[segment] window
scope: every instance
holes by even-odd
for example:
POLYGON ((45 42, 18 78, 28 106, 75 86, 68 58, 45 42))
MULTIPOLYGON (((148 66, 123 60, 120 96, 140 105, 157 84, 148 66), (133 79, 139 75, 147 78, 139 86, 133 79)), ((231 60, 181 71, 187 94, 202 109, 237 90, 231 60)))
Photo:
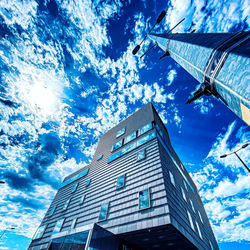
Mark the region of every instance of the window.
POLYGON ((66 201, 64 205, 63 210, 67 210, 68 207, 70 202, 70 199, 66 201))
POLYGON ((146 189, 139 192, 139 210, 141 210, 145 209, 150 208, 150 193, 149 189, 146 189))
POLYGON ((85 176, 88 174, 88 169, 85 170, 77 175, 72 177, 73 178, 71 178, 67 180, 63 181, 63 183, 61 183, 60 188, 61 188, 71 183, 76 180, 85 176))
POLYGON ((56 209, 56 206, 54 206, 50 211, 49 215, 47 216, 52 216, 54 213, 56 209))
POLYGON ((123 128, 117 132, 116 137, 117 138, 124 134, 125 132, 125 127, 123 128))
POLYGON ((153 131, 139 139, 133 143, 127 146, 121 150, 116 153, 112 155, 108 158, 108 163, 109 163, 120 157, 125 154, 140 146, 149 141, 155 138, 156 137, 156 133, 157 132, 153 131))
POLYGON ((125 144, 135 139, 136 137, 136 131, 135 131, 129 135, 126 137, 125 136, 124 143, 125 144))
POLYGON ((214 250, 213 246, 210 240, 209 243, 212 250, 214 250))
POLYGON ((199 225, 196 220, 196 226, 200 237, 202 240, 202 237, 199 225))
POLYGON ((103 158, 103 154, 102 154, 98 156, 97 161, 101 160, 103 158))
POLYGON ((139 129, 139 135, 141 135, 152 129, 152 123, 148 123, 148 124, 139 129))
POLYGON ((76 191, 78 186, 78 182, 77 184, 75 184, 72 190, 72 193, 76 191))
POLYGON ((202 223, 204 223, 200 213, 200 211, 198 211, 198 214, 200 219, 202 223))
POLYGON ((104 204, 101 206, 101 208, 98 220, 99 222, 102 221, 106 220, 107 218, 108 210, 109 206, 109 202, 104 204))
POLYGON ((185 188, 188 192, 188 188, 186 182, 186 181, 183 181, 184 183, 185 188))
POLYGON ((46 228, 46 225, 42 225, 44 226, 40 226, 37 230, 33 238, 33 239, 37 239, 42 237, 46 228))
POLYGON ((64 221, 64 219, 61 219, 57 221, 54 228, 53 232, 54 234, 60 232, 64 221))
POLYGON ((125 174, 123 175, 118 177, 117 180, 117 184, 116 188, 119 189, 123 187, 124 187, 125 183, 126 174, 125 176, 125 174))
POLYGON ((175 186, 175 182, 173 174, 169 171, 170 177, 170 179, 171 183, 175 186))
POLYGON ((122 140, 119 141, 115 144, 114 144, 112 148, 112 152, 116 150, 122 146, 122 140))
POLYGON ((137 161, 139 161, 143 159, 145 159, 146 156, 145 151, 146 150, 142 150, 138 152, 137 153, 137 161))
POLYGON ((91 181, 91 179, 89 179, 88 181, 87 179, 86 186, 86 187, 90 185, 91 181))
POLYGON ((189 221, 192 229, 194 230, 194 225, 192 219, 191 214, 187 211, 189 221))
POLYGON ((181 187, 181 189, 182 195, 184 200, 187 201, 187 200, 184 189, 181 187))
POLYGON ((74 218, 71 225, 71 230, 75 228, 77 222, 77 218, 74 218))
POLYGON ((191 206, 194 212, 195 212, 195 210, 192 200, 190 199, 191 206))
POLYGON ((84 195, 86 194, 82 195, 81 199, 80 197, 80 203, 79 201, 80 205, 83 204, 86 196, 87 195, 84 195))

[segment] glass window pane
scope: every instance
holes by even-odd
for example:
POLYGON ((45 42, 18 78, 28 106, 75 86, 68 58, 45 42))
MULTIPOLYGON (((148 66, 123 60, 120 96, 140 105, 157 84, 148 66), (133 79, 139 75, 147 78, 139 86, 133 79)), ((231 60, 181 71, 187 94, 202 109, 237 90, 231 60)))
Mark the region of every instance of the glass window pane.
POLYGON ((191 206, 194 212, 195 212, 194 206, 192 200, 190 200, 191 206))
POLYGON ((71 225, 71 229, 74 229, 76 225, 77 219, 78 218, 74 218, 71 225))
POLYGON ((146 125, 139 129, 139 135, 141 135, 145 133, 151 129, 152 129, 152 123, 150 123, 146 125))
POLYGON ((60 232, 64 221, 64 219, 61 219, 57 221, 54 228, 53 233, 57 233, 60 232))
POLYGON ((146 154, 145 155, 145 150, 142 150, 138 152, 137 155, 137 160, 139 161, 145 158, 146 154))
POLYGON ((187 186, 186 181, 184 181, 184 185, 187 191, 188 191, 188 187, 187 186))
POLYGON ((72 193, 75 192, 78 186, 78 182, 77 184, 75 184, 72 190, 72 193))
POLYGON ((175 186, 175 182, 173 174, 169 171, 171 183, 175 186))
POLYGON ((186 197, 185 192, 181 186, 181 190, 182 194, 184 200, 186 201, 186 197))
POLYGON ((67 200, 64 205, 63 210, 66 210, 68 208, 70 201, 71 200, 67 200))
POLYGON ((202 237, 199 225, 196 220, 196 224, 197 228, 200 238, 202 238, 202 237))
POLYGON ((117 189, 124 187, 125 183, 125 176, 127 175, 121 175, 123 176, 119 176, 117 179, 117 189))
POLYGON ((187 211, 188 216, 190 224, 192 229, 194 230, 194 226, 192 218, 190 213, 187 211))
POLYGON ((42 237, 46 227, 46 225, 42 225, 44 226, 40 226, 37 230, 33 238, 33 239, 37 239, 42 237))
POLYGON ((125 144, 135 139, 136 137, 136 131, 135 131, 129 135, 126 137, 125 136, 124 142, 125 144))
POLYGON ((85 193, 81 198, 80 200, 80 204, 83 204, 85 199, 85 195, 86 197, 85 193))
POLYGON ((49 216, 52 216, 54 213, 56 209, 56 206, 54 206, 50 211, 49 216))
POLYGON ((107 219, 107 215, 108 211, 109 203, 106 203, 102 205, 101 208, 98 220, 99 222, 102 221, 106 220, 107 219))
POLYGON ((98 161, 102 159, 103 158, 103 154, 99 155, 99 157, 97 159, 98 161))
POLYGON ((198 211, 199 217, 202 223, 204 223, 200 213, 200 211, 198 211))
POLYGON ((139 192, 139 210, 145 209, 150 207, 150 194, 149 189, 146 189, 139 192))
POLYGON ((112 150, 113 151, 114 151, 121 147, 122 145, 122 140, 119 141, 115 144, 113 145, 112 150))
POLYGON ((136 143, 134 143, 136 142, 132 143, 129 145, 125 147, 121 150, 122 155, 127 153, 128 152, 129 152, 136 148, 136 143))
POLYGON ((88 181, 87 179, 86 186, 86 187, 90 185, 91 179, 89 179, 88 181))
POLYGON ((125 133, 125 127, 123 128, 117 132, 116 138, 117 138, 125 133))

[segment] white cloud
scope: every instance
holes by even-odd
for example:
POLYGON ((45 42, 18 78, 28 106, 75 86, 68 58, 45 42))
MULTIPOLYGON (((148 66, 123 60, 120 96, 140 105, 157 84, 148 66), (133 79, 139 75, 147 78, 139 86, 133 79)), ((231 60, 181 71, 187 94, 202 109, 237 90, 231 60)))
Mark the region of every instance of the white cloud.
POLYGON ((213 107, 213 105, 209 99, 204 99, 203 97, 201 98, 200 98, 194 101, 194 108, 199 110, 201 114, 208 114, 213 107))
POLYGON ((168 72, 167 80, 168 80, 167 86, 170 86, 173 82, 177 75, 177 74, 176 70, 172 69, 168 72))
MULTIPOLYGON (((192 174, 194 180, 197 185, 200 194, 205 204, 206 211, 211 222, 216 236, 219 241, 249 241, 250 237, 250 228, 247 222, 250 217, 249 207, 250 177, 245 171, 240 161, 225 158, 221 159, 220 156, 223 154, 228 153, 240 148, 247 141, 249 141, 250 133, 248 132, 246 127, 241 127, 236 132, 236 123, 234 122, 228 126, 227 130, 219 135, 213 145, 204 162, 204 167, 197 172, 192 174), (234 146, 230 145, 233 141, 234 146)), ((240 152, 243 159, 249 164, 249 154, 250 150, 246 148, 240 152)))

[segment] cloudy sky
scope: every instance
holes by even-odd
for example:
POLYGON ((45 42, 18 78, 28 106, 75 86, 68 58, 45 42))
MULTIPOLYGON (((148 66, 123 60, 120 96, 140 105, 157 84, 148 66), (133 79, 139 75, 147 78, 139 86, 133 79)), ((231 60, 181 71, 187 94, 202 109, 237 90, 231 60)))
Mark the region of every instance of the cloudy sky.
MULTIPOLYGON (((169 131, 173 145, 184 164, 195 180, 221 249, 247 249, 250 241, 250 196, 250 179, 240 163, 233 155, 221 160, 220 155, 237 149, 250 140, 249 127, 221 103, 211 97, 204 97, 189 106, 184 103, 199 83, 170 58, 158 59, 163 53, 158 47, 141 60, 130 52, 142 38, 164 8, 167 13, 166 18, 154 32, 165 32, 185 16, 186 20, 178 28, 178 32, 188 32, 195 29, 199 32, 233 32, 249 29, 249 0, 237 0, 228 1, 216 0, 127 1, 71 0, 0 0, 0 179, 7 181, 0 189, 0 231, 13 225, 17 230, 7 232, 0 242, 0 249, 26 249, 35 231, 42 219, 63 177, 84 166, 90 162, 100 136, 115 125, 150 101, 154 104, 169 131)), ((238 153, 250 166, 250 147, 238 153)), ((147 40, 139 56, 152 44, 147 40)))

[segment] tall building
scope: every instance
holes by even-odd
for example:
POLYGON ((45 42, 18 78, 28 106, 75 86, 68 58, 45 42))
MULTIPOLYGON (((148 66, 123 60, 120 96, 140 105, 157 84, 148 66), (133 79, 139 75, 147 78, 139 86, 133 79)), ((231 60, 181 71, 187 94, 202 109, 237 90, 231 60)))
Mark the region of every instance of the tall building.
POLYGON ((42 222, 34 236, 29 248, 30 250, 45 249, 85 249, 120 249, 124 250, 141 249, 218 249, 218 246, 196 187, 174 150, 171 144, 167 130, 151 103, 145 106, 110 130, 101 137, 91 163, 87 166, 77 171, 64 179, 42 222))
POLYGON ((249 44, 250 31, 246 32, 242 31, 237 33, 192 33, 160 34, 151 34, 150 36, 159 46, 165 53, 162 57, 166 56, 170 56, 180 65, 196 79, 201 83, 200 87, 186 103, 190 103, 203 95, 213 96, 219 99, 250 126, 250 71, 249 67, 250 63, 250 42, 249 44))

